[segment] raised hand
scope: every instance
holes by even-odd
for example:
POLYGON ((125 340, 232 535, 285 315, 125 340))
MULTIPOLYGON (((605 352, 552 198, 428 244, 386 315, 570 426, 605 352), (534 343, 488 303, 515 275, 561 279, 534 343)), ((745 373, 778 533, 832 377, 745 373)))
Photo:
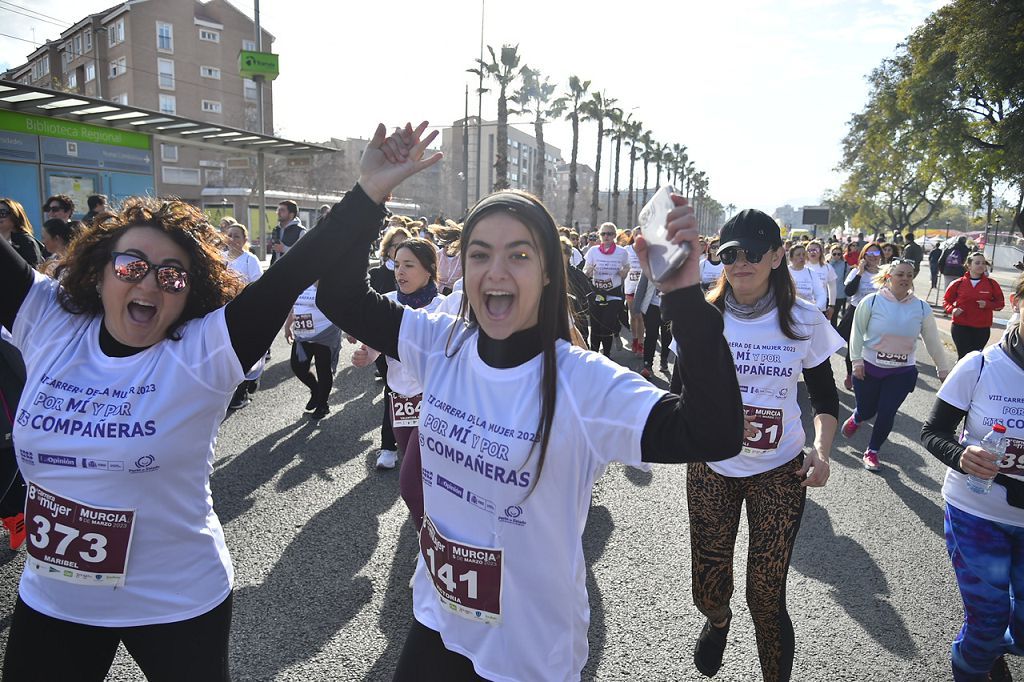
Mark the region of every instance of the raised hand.
POLYGON ((360 164, 359 184, 369 197, 378 203, 383 202, 393 189, 410 176, 434 164, 442 158, 440 151, 425 159, 423 155, 427 147, 439 134, 436 130, 422 138, 428 124, 424 121, 414 129, 409 122, 402 128, 397 128, 389 137, 383 124, 379 124, 371 140, 363 152, 360 164))
MULTIPOLYGON (((686 261, 673 273, 657 285, 660 292, 667 293, 673 290, 698 284, 700 280, 699 261, 700 252, 699 237, 700 237, 694 210, 683 196, 672 194, 671 198, 675 206, 666 217, 667 238, 674 244, 690 243, 690 254, 686 261)), ((651 280, 651 273, 649 263, 648 245, 642 234, 634 241, 634 248, 646 277, 651 280)))

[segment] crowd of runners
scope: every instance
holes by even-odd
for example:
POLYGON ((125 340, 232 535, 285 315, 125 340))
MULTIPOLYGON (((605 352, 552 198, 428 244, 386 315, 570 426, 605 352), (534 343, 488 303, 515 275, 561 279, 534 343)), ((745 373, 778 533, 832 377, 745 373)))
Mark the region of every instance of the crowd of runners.
POLYGON ((744 504, 749 534, 746 594, 764 681, 791 680, 797 637, 786 606, 786 582, 808 489, 828 484, 833 441, 874 420, 863 466, 877 472, 899 407, 918 383, 917 340, 922 339, 942 385, 921 441, 945 465, 946 541, 965 607, 965 623, 951 646, 954 680, 1010 680, 1004 655, 1023 653, 1024 609, 1013 597, 1024 588, 1024 363, 1024 279, 1005 296, 984 255, 961 240, 927 255, 912 235, 786 240, 776 220, 757 210, 742 210, 706 240, 685 197, 676 196, 665 225, 671 242, 690 246, 692 256, 665 278, 652 279, 643 231, 606 222, 587 234, 559 225, 542 202, 525 192, 501 190, 479 201, 459 223, 389 215, 384 202, 403 180, 440 160, 423 152, 434 137, 423 124, 376 132, 361 158, 359 182, 311 228, 301 225, 294 202, 281 202, 267 269, 250 251, 247 228, 229 218, 214 226, 201 211, 181 201, 133 198, 108 208, 100 196, 80 223, 67 196, 50 196, 40 244, 20 202, 0 198, 0 394, 4 434, 0 509, 14 550, 24 545, 25 561, 3 666, 3 679, 103 679, 121 642, 150 680, 227 680, 233 584, 232 562, 209 490, 217 430, 226 412, 255 400, 272 341, 282 331, 291 348, 290 368, 311 394, 304 408, 312 421, 326 417, 342 346, 350 343, 352 365, 380 375, 384 395, 377 468, 394 469, 420 546, 411 595, 413 620, 393 677, 397 680, 577 680, 588 656, 589 611, 581 540, 594 484, 609 464, 686 463, 693 602, 706 621, 690 641, 695 669, 711 678, 722 668, 731 624, 735 542, 744 504), (932 306, 913 287, 927 257, 948 319, 959 362, 943 347, 932 306), (998 459, 978 446, 994 426, 1005 427, 1005 455, 998 459), (997 343, 989 344, 995 313, 1010 305, 1015 313, 997 343), (969 475, 996 482, 984 496, 969 488, 969 475), (856 409, 840 415, 840 390, 852 391, 856 409), (811 433, 804 432, 800 393, 809 397, 811 433), (846 374, 837 382, 831 359, 842 355, 846 374))

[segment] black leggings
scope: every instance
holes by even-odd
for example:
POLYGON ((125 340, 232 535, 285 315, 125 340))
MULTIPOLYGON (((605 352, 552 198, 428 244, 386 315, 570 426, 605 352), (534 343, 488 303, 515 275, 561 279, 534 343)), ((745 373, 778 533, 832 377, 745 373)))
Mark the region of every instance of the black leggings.
POLYGON ((729 477, 718 474, 703 462, 687 464, 687 498, 691 543, 693 600, 699 611, 714 623, 730 619, 732 612, 729 604, 733 590, 733 558, 741 509, 745 501, 749 536, 747 563, 746 599, 753 622, 764 682, 787 682, 791 676, 795 647, 794 629, 786 607, 786 584, 790 561, 806 499, 806 491, 795 474, 802 465, 803 456, 799 455, 789 462, 767 472, 747 477, 729 477))
POLYGON ((592 302, 590 306, 591 320, 591 349, 597 352, 602 352, 610 358, 613 347, 614 340, 618 335, 620 324, 619 315, 623 306, 623 300, 612 300, 603 302, 592 302))
POLYGON ((643 316, 645 328, 644 345, 644 365, 652 368, 655 351, 655 347, 660 336, 661 345, 660 352, 661 363, 666 365, 669 352, 669 345, 672 339, 670 322, 662 319, 659 305, 650 304, 643 316))
POLYGON ((331 366, 332 352, 330 347, 317 343, 303 342, 296 340, 292 348, 290 364, 293 372, 297 378, 311 390, 311 394, 317 406, 327 406, 333 382, 333 374, 331 366), (299 361, 297 355, 297 346, 301 343, 307 356, 305 361, 299 361), (311 365, 315 360, 316 366, 316 377, 310 371, 311 365))
POLYGON ((183 680, 230 681, 228 647, 232 613, 232 598, 230 594, 221 604, 205 614, 180 622, 130 627, 104 627, 80 624, 49 617, 32 609, 18 597, 13 614, 3 668, 3 682, 21 682, 35 680, 60 680, 66 682, 103 682, 117 652, 118 644, 122 643, 150 682, 179 682, 183 680))
POLYGON ((848 377, 852 374, 852 362, 850 358, 849 343, 856 307, 848 304, 843 310, 842 318, 836 328, 838 332, 847 344, 847 349, 844 357, 846 369, 846 373, 848 377))
POLYGON ((474 682, 485 679, 476 674, 472 663, 467 657, 446 649, 439 633, 414 620, 402 650, 396 671, 393 677, 393 682, 474 682))
POLYGON ((383 382, 383 414, 380 434, 381 436, 381 449, 395 451, 397 450, 397 443, 392 424, 390 410, 390 398, 391 392, 387 385, 388 371, 388 367, 385 355, 381 355, 376 359, 375 363, 383 382))
POLYGON ((991 335, 991 327, 985 327, 981 328, 962 325, 954 323, 951 324, 951 336, 958 354, 958 360, 961 359, 970 352, 983 350, 991 335))

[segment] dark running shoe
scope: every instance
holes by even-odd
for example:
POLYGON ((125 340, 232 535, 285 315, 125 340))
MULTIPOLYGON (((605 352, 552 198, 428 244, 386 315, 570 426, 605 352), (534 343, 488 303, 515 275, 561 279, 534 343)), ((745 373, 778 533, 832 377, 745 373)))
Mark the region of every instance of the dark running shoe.
POLYGON ((329 412, 329 407, 325 404, 316 406, 315 410, 310 414, 311 419, 315 421, 321 420, 327 416, 329 412))
POLYGON ((694 663, 699 672, 708 677, 714 677, 721 667, 729 627, 728 623, 724 628, 715 628, 708 618, 697 640, 694 652, 694 663))
POLYGON ((229 405, 229 409, 234 410, 242 409, 248 405, 250 401, 248 395, 245 384, 245 382, 239 385, 235 392, 229 405))
POLYGON ((1012 682, 1012 676, 1004 656, 1000 656, 996 660, 991 669, 989 675, 989 680, 992 682, 1012 682))
POLYGON ((252 395, 259 389, 260 383, 259 378, 254 380, 247 380, 246 382, 247 392, 252 395))
POLYGON ((311 396, 304 409, 304 413, 310 414, 317 410, 318 405, 318 401, 315 397, 311 396))

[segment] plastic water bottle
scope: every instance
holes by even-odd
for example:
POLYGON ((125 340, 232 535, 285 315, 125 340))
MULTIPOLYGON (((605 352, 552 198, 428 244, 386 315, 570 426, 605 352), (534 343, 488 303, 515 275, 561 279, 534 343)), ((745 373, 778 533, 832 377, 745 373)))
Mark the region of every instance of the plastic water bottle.
MULTIPOLYGON (((1006 429, 1004 425, 998 423, 993 425, 992 429, 980 443, 980 447, 991 455, 995 464, 1000 463, 1004 457, 1007 446, 1006 429)), ((994 479, 985 479, 969 474, 966 481, 967 487, 973 492, 979 494, 988 494, 991 489, 994 479)))

